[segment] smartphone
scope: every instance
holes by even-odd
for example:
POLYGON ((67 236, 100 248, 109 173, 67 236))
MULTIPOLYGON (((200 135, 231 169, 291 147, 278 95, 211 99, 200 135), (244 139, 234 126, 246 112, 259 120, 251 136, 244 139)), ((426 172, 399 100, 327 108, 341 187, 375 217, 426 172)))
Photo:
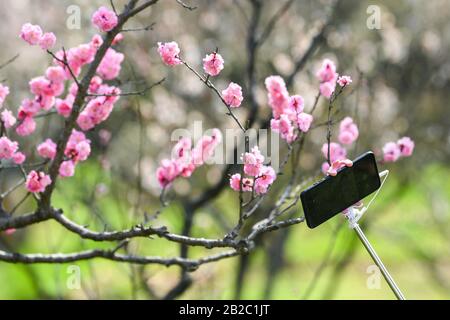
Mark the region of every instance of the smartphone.
POLYGON ((314 228, 356 203, 375 191, 380 187, 381 183, 374 154, 370 151, 354 159, 352 167, 344 167, 339 170, 336 176, 328 176, 305 190, 300 194, 306 221, 309 228, 314 228))

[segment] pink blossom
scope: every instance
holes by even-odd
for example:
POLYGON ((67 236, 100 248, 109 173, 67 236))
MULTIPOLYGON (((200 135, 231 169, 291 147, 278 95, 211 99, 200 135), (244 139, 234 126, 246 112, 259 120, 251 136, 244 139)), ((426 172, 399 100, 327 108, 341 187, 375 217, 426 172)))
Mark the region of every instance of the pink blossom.
MULTIPOLYGON (((233 190, 237 191, 241 191, 241 175, 238 173, 235 174, 230 177, 230 186, 233 190)), ((251 192, 253 188, 253 179, 248 178, 244 178, 242 181, 242 190, 244 192, 251 192)))
POLYGON ((41 157, 51 159, 55 158, 57 146, 51 139, 47 139, 42 143, 38 145, 37 150, 38 153, 41 157))
POLYGON ((292 143, 297 137, 297 136, 294 131, 294 127, 288 116, 289 115, 283 114, 278 118, 280 119, 271 119, 271 128, 274 132, 278 132, 284 140, 285 140, 289 143, 292 143))
POLYGON ((350 76, 345 75, 338 77, 337 83, 342 87, 346 86, 352 83, 352 80, 350 76))
POLYGON ((94 25, 101 31, 104 32, 108 32, 112 30, 118 23, 118 18, 114 11, 110 10, 106 7, 102 6, 94 13, 91 20, 94 25))
POLYGON ((177 65, 182 64, 182 62, 179 58, 180 50, 178 44, 174 41, 165 43, 158 42, 158 52, 160 55, 164 63, 169 66, 173 66, 177 65))
POLYGON ((216 52, 213 52, 213 53, 206 55, 204 59, 203 60, 203 68, 206 73, 211 76, 216 76, 223 70, 224 66, 224 60, 220 54, 216 52))
POLYGON ((337 76, 335 63, 329 59, 324 59, 321 67, 318 71, 317 73, 317 77, 320 81, 321 83, 330 82, 336 82, 337 76))
POLYGON ((260 175, 255 179, 254 187, 257 194, 265 194, 267 191, 269 186, 274 182, 276 178, 276 174, 274 169, 270 166, 263 166, 261 169, 260 175))
POLYGON ((156 172, 157 178, 162 188, 164 188, 170 185, 177 177, 180 173, 180 171, 178 165, 176 161, 167 159, 163 159, 160 166, 157 170, 156 172))
POLYGON ((27 23, 23 25, 21 30, 20 37, 31 45, 35 45, 39 43, 40 40, 42 35, 42 31, 41 27, 37 25, 33 25, 29 23, 27 23))
POLYGON ((309 114, 302 112, 297 115, 297 125, 299 129, 303 132, 308 132, 310 128, 311 124, 313 120, 313 116, 309 114))
POLYGON ((98 49, 103 44, 103 40, 101 36, 97 34, 92 37, 90 44, 94 49, 98 49))
POLYGON ((59 170, 59 175, 62 177, 71 177, 74 175, 75 171, 75 164, 72 160, 68 160, 63 162, 62 162, 60 167, 59 170))
POLYGON ((274 118, 277 119, 281 116, 281 114, 285 113, 285 109, 287 108, 289 96, 284 80, 279 76, 270 76, 265 79, 265 85, 268 92, 268 102, 272 110, 274 118))
POLYGON ((56 99, 55 106, 57 113, 66 118, 70 115, 73 107, 73 96, 69 95, 71 96, 65 97, 67 98, 63 100, 61 99, 56 99))
POLYGON ((333 162, 331 166, 330 165, 326 172, 326 173, 331 176, 336 176, 338 172, 338 170, 345 166, 347 167, 351 167, 353 166, 353 162, 351 160, 347 159, 341 159, 333 162))
POLYGON ((28 191, 33 193, 44 192, 47 186, 51 184, 51 178, 43 172, 37 172, 33 170, 28 175, 26 181, 26 187, 28 191))
POLYGON ((46 78, 52 82, 59 83, 61 83, 65 81, 66 79, 66 74, 64 70, 61 66, 50 66, 46 71, 46 78))
MULTIPOLYGON (((102 78, 98 76, 95 76, 91 79, 89 87, 89 92, 92 94, 98 93, 98 91, 103 82, 102 78)), ((73 94, 76 95, 76 94, 77 93, 73 94)), ((77 87, 76 88, 77 90, 77 87)))
POLYGON ((10 92, 8 87, 1 84, 0 85, 0 109, 2 105, 3 104, 5 99, 10 92))
POLYGON ((12 141, 8 138, 4 136, 0 138, 0 159, 11 159, 18 149, 18 143, 14 141, 12 141))
POLYGON ((242 159, 244 163, 244 172, 248 175, 253 176, 255 177, 260 175, 263 165, 264 160, 264 156, 260 153, 258 146, 254 146, 251 150, 251 152, 246 152, 242 157, 242 159))
POLYGON ((48 50, 54 47, 54 46, 56 42, 56 37, 54 33, 50 32, 51 33, 44 33, 40 39, 39 40, 39 46, 44 50, 48 50))
POLYGON ((397 143, 393 142, 389 142, 385 144, 382 150, 383 150, 383 158, 385 162, 394 162, 398 160, 401 155, 401 151, 400 148, 397 143))
POLYGON ((216 148, 222 141, 222 135, 219 129, 212 129, 212 135, 210 136, 205 135, 199 140, 195 146, 192 151, 192 155, 193 163, 197 166, 203 165, 205 161, 212 157, 216 148))
POLYGON ((325 82, 320 84, 320 91, 321 95, 329 99, 333 93, 335 89, 335 83, 333 82, 325 82))
POLYGON ((297 114, 302 113, 304 109, 304 100, 302 96, 298 95, 294 95, 290 97, 289 96, 288 105, 288 109, 291 110, 292 113, 297 114))
MULTIPOLYGON (((42 95, 36 97, 36 102, 39 103, 39 104, 42 109, 47 111, 51 109, 54 105, 56 100, 55 96, 51 95, 42 95)), ((61 83, 61 87, 63 90, 63 86, 61 83)))
POLYGON ((225 101, 228 106, 235 108, 240 106, 243 100, 242 90, 241 86, 233 82, 231 82, 226 89, 222 91, 222 94, 225 101))
POLYGON ((39 103, 34 100, 26 99, 24 99, 18 111, 18 116, 19 120, 23 120, 27 117, 32 117, 36 115, 41 108, 39 103))
POLYGON ((20 152, 16 152, 12 157, 12 159, 14 162, 14 163, 19 165, 24 163, 26 159, 26 157, 24 153, 20 152))
POLYGON ((351 117, 346 117, 341 121, 340 125, 340 129, 339 136, 338 138, 340 143, 345 144, 349 144, 353 143, 357 139, 359 135, 359 131, 357 125, 356 125, 351 117))
POLYGON ((108 118, 112 111, 115 103, 119 97, 120 89, 113 87, 105 86, 101 86, 98 91, 99 94, 113 95, 111 96, 105 96, 97 97, 89 101, 85 109, 82 111, 77 120, 77 123, 82 130, 86 131, 91 129, 108 118))
POLYGON ((16 119, 11 111, 5 109, 1 114, 1 120, 3 123, 5 128, 8 129, 12 127, 16 123, 16 119))
MULTIPOLYGON (((330 145, 330 162, 332 163, 338 160, 342 160, 346 158, 347 154, 347 153, 346 149, 341 146, 341 145, 337 143, 331 142, 330 145)), ((328 159, 328 145, 326 142, 322 147, 321 151, 325 158, 328 159)))
POLYGON ((407 137, 403 137, 397 141, 397 144, 400 150, 402 156, 407 157, 411 156, 413 152, 415 145, 414 141, 411 138, 407 137))
POLYGON ((16 133, 20 136, 27 136, 31 134, 35 131, 36 127, 36 123, 34 119, 33 118, 28 116, 23 119, 21 123, 16 129, 16 133))
POLYGON ((75 163, 79 161, 83 161, 87 159, 90 154, 91 150, 90 145, 90 140, 86 139, 86 136, 81 132, 74 129, 71 134, 67 143, 66 148, 64 153, 67 158, 71 159, 75 163))
POLYGON ((97 72, 102 78, 107 80, 111 80, 115 78, 119 75, 121 68, 121 64, 124 59, 124 55, 118 52, 111 48, 109 48, 106 53, 99 66, 97 72))
POLYGON ((120 34, 117 34, 114 38, 112 42, 112 45, 116 45, 121 42, 124 38, 124 35, 122 33, 118 33, 120 34))

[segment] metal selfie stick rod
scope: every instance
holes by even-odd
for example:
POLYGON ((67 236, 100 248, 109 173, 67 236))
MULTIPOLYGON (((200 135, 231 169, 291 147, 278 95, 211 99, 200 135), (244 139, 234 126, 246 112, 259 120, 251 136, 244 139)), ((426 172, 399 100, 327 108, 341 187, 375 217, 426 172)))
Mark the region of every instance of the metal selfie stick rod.
POLYGON ((378 266, 382 273, 389 286, 396 296, 398 300, 405 300, 405 298, 401 291, 390 274, 377 254, 373 248, 358 224, 353 228, 356 232, 359 238, 377 266, 378 266))
POLYGON ((403 294, 388 271, 360 227, 358 221, 367 210, 372 202, 376 197, 381 189, 386 179, 389 172, 387 170, 380 173, 380 177, 384 177, 380 187, 375 194, 373 198, 369 201, 368 205, 360 210, 354 207, 350 207, 346 215, 349 221, 350 228, 354 229, 358 236, 358 237, 372 258, 375 263, 379 268, 382 274, 386 281, 398 300, 406 300, 403 294))

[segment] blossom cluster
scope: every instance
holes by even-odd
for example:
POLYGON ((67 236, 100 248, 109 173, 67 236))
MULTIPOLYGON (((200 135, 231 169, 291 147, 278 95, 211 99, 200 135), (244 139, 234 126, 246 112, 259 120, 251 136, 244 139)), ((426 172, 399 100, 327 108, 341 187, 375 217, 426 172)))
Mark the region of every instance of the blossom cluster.
POLYGON ((408 157, 412 155, 415 145, 414 141, 409 137, 404 136, 396 142, 389 142, 384 145, 383 149, 383 158, 384 162, 394 162, 398 160, 402 157, 408 157))
POLYGON ((231 176, 230 181, 230 187, 236 191, 241 191, 241 183, 243 192, 254 192, 257 194, 265 194, 276 179, 276 174, 274 169, 270 166, 264 166, 264 158, 257 145, 251 149, 251 152, 244 153, 241 158, 244 164, 243 172, 248 176, 242 178, 240 173, 237 173, 231 176))
POLYGON ((336 82, 342 87, 349 85, 352 81, 351 77, 346 75, 340 76, 336 71, 336 65, 332 60, 328 59, 324 59, 322 63, 321 68, 318 70, 316 75, 320 82, 320 86, 319 87, 321 95, 328 99, 331 97, 334 92, 336 87, 336 82))
POLYGON ((268 103, 272 110, 273 118, 271 121, 271 128, 274 132, 278 132, 283 139, 290 143, 292 143, 297 137, 299 132, 305 132, 309 131, 313 119, 312 115, 304 112, 304 100, 302 96, 298 95, 289 96, 289 94, 284 81, 282 77, 275 75, 265 78, 265 84, 268 94, 268 103))
MULTIPOLYGON (((26 155, 19 151, 19 144, 8 137, 7 130, 13 129, 18 136, 30 136, 36 129, 36 123, 35 119, 42 111, 46 112, 54 110, 65 119, 71 115, 78 91, 78 82, 73 79, 80 75, 83 67, 93 62, 98 50, 103 43, 103 38, 97 34, 87 43, 65 50, 57 51, 54 55, 53 64, 47 68, 44 75, 36 77, 30 80, 29 87, 32 97, 26 98, 21 102, 16 115, 6 108, 0 112, 0 124, 3 129, 0 139, 0 160, 10 160, 19 165, 26 161, 26 155)), ((124 59, 123 54, 109 48, 100 63, 90 83, 85 100, 80 103, 87 104, 75 121, 82 131, 90 130, 108 118, 121 94, 120 89, 104 82, 117 78, 121 70, 121 65, 124 59)), ((60 177, 69 177, 74 175, 76 166, 80 162, 86 160, 91 152, 90 141, 83 132, 74 129, 64 149, 64 159, 60 166, 59 173, 60 177)), ((38 45, 45 50, 51 49, 57 40, 53 33, 43 33, 40 26, 27 23, 21 27, 20 37, 30 45, 38 45)), ((102 7, 92 15, 92 22, 100 31, 108 32, 118 25, 118 16, 112 11, 102 7)), ((51 182, 51 178, 44 172, 30 171, 25 184, 29 192, 43 192, 51 182)), ((54 160, 57 152, 57 145, 52 139, 48 138, 37 146, 37 154, 49 161, 54 160)), ((8 87, 0 84, 0 109, 4 109, 3 105, 10 91, 8 87)), ((123 39, 123 34, 118 34, 113 41, 113 46, 123 39)))
MULTIPOLYGON (((157 50, 164 64, 171 66, 183 64, 180 55, 181 51, 177 42, 173 41, 165 43, 159 42, 157 50)), ((233 108, 241 107, 240 106, 243 100, 242 88, 238 83, 230 82, 228 86, 222 92, 222 99, 227 106, 233 108)), ((224 68, 224 58, 216 51, 206 55, 203 59, 203 69, 207 76, 217 76, 224 68)))
POLYGON ((56 42, 56 38, 55 34, 51 32, 43 33, 41 27, 37 25, 33 25, 29 23, 27 23, 22 26, 20 36, 22 39, 31 45, 38 45, 44 50, 48 50, 53 48, 56 42))
POLYGON ((330 165, 327 161, 322 164, 322 170, 324 174, 332 175, 336 175, 338 170, 344 166, 352 166, 351 161, 347 157, 347 149, 342 145, 349 145, 356 141, 359 135, 359 131, 357 126, 351 117, 346 117, 340 122, 338 139, 340 143, 330 142, 330 145, 328 147, 328 143, 323 144, 321 149, 323 156, 332 164, 330 165))
POLYGON ((157 178, 159 183, 162 188, 166 188, 168 186, 178 177, 190 177, 196 169, 201 166, 214 155, 214 152, 217 147, 222 141, 222 135, 219 129, 214 128, 211 135, 204 135, 193 147, 191 139, 186 137, 181 138, 174 147, 172 151, 172 155, 170 159, 163 159, 156 172, 157 178))

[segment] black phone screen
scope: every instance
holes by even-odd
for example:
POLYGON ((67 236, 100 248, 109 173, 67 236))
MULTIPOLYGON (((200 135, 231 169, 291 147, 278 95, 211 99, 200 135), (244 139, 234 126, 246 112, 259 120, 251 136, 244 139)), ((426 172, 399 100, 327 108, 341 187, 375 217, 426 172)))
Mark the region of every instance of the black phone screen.
POLYGON ((301 194, 301 199, 306 220, 308 227, 314 228, 326 221, 335 215, 356 203, 379 188, 381 183, 374 154, 370 151, 353 160, 353 167, 345 167, 340 170, 336 176, 328 176, 322 180, 305 190, 301 194))

